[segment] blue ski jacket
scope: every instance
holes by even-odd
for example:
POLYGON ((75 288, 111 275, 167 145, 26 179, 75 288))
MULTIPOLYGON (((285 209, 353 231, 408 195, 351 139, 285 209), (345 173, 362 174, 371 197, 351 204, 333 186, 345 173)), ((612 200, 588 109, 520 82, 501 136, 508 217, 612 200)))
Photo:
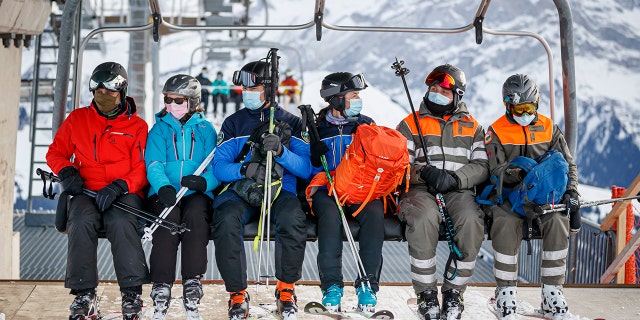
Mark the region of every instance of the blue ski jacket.
MULTIPOLYGON (((218 135, 217 150, 213 161, 214 171, 217 178, 228 183, 236 181, 243 178, 240 172, 243 160, 235 161, 246 142, 257 127, 264 121, 269 120, 269 108, 264 108, 253 110, 243 108, 226 118, 218 135)), ((285 169, 281 185, 283 189, 296 194, 296 176, 302 179, 307 179, 311 173, 312 167, 310 160, 310 151, 309 142, 302 139, 302 119, 290 113, 276 105, 274 112, 275 120, 286 122, 292 128, 292 134, 289 147, 285 147, 280 157, 274 157, 274 161, 281 165, 285 169)), ((251 151, 249 151, 244 159, 251 159, 251 151)))
MULTIPOLYGON (((147 172, 147 178, 151 186, 148 196, 155 195, 161 186, 172 185, 177 192, 181 187, 180 182, 182 177, 193 174, 206 158, 214 150, 217 135, 215 129, 210 122, 206 120, 202 113, 195 113, 184 125, 169 113, 163 110, 155 115, 156 121, 148 135, 145 157, 147 172)), ((199 176, 205 178, 207 185, 206 195, 213 199, 213 191, 220 183, 214 175, 212 168, 212 161, 199 176)), ((188 190, 186 196, 196 191, 188 190)))

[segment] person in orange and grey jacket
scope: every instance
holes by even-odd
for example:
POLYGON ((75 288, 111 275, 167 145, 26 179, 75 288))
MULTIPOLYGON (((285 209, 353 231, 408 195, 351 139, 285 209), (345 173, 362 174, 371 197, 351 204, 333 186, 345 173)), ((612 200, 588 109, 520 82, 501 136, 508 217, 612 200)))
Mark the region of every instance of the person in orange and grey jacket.
MULTIPOLYGON (((503 102, 506 108, 505 113, 487 129, 485 140, 491 174, 498 176, 504 171, 503 185, 516 185, 522 181, 521 174, 512 174, 506 169, 510 161, 519 156, 523 156, 534 159, 548 151, 554 149, 562 153, 569 166, 569 183, 563 198, 572 218, 571 227, 566 214, 547 214, 541 220, 540 228, 543 240, 542 247, 541 279, 542 285, 542 309, 549 318, 567 315, 568 306, 562 292, 566 270, 566 259, 568 251, 568 238, 570 231, 577 232, 580 227, 578 180, 577 168, 560 128, 548 118, 538 112, 540 97, 538 88, 533 78, 523 74, 516 74, 509 77, 503 84, 503 102)), ((519 249, 523 235, 524 218, 511 210, 512 204, 506 199, 502 205, 486 206, 484 211, 494 219, 490 234, 494 251, 494 272, 497 284, 496 299, 499 317, 507 319, 516 312, 516 287, 518 278, 517 265, 519 249)))
POLYGON ((459 319, 464 308, 463 294, 473 274, 476 258, 484 237, 484 214, 475 201, 474 187, 488 179, 488 162, 483 142, 484 130, 469 113, 465 104, 461 101, 466 89, 466 79, 463 71, 449 63, 437 67, 426 76, 425 84, 429 87, 416 115, 419 119, 421 138, 412 113, 401 121, 397 128, 408 140, 408 147, 412 168, 409 191, 401 196, 399 218, 407 223, 406 236, 408 243, 413 287, 418 297, 418 311, 426 319, 440 319, 441 312, 445 319, 459 319), (457 275, 453 264, 448 265, 442 289, 443 300, 441 311, 438 300, 436 269, 436 249, 438 242, 441 215, 435 196, 442 193, 454 227, 457 234, 452 238, 462 254, 462 260, 457 262, 457 275), (428 154, 424 154, 425 146, 428 154))
POLYGON ((97 251, 99 231, 104 231, 111 245, 115 272, 122 296, 122 311, 124 319, 137 319, 142 308, 143 301, 140 296, 143 284, 149 283, 149 272, 138 232, 139 225, 137 217, 111 205, 116 201, 138 208, 142 208, 143 189, 147 184, 144 157, 148 128, 146 122, 136 115, 136 106, 133 98, 127 96, 127 72, 119 63, 107 62, 97 66, 91 75, 89 87, 94 96, 90 106, 73 110, 59 128, 46 154, 47 164, 61 178, 61 184, 66 193, 73 196, 68 206, 68 219, 66 227, 68 238, 67 266, 65 285, 76 296, 70 308, 70 319, 83 319, 96 314, 98 309, 95 289, 98 284, 97 251), (95 199, 82 193, 84 188, 96 192, 95 199))
POLYGON ((210 236, 209 224, 211 220, 213 191, 219 184, 213 173, 212 162, 208 163, 202 173, 198 175, 193 174, 202 164, 215 147, 217 134, 211 123, 205 118, 200 105, 201 85, 193 76, 179 74, 169 78, 163 87, 164 103, 165 108, 156 114, 156 121, 149 133, 145 158, 147 166, 147 177, 151 186, 148 201, 151 212, 159 215, 167 208, 175 205, 165 219, 178 224, 183 224, 191 230, 182 234, 175 234, 164 228, 158 229, 152 239, 153 245, 150 256, 150 271, 153 284, 151 296, 154 302, 154 319, 164 319, 169 308, 171 297, 171 290, 175 277, 178 247, 181 246, 181 269, 183 293, 182 298, 188 319, 199 318, 198 306, 203 295, 202 285, 200 280, 207 268, 207 248, 210 236), (183 185, 189 189, 178 202, 176 195, 183 185))

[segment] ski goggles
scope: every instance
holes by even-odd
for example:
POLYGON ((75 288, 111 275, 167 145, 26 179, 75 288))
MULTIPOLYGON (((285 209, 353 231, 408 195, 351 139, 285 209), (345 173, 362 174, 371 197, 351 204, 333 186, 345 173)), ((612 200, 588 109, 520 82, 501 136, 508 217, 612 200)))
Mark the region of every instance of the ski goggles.
POLYGON ((426 86, 431 86, 434 84, 438 84, 442 88, 454 91, 460 95, 460 96, 464 95, 464 91, 457 87, 455 79, 449 74, 445 72, 437 71, 439 72, 432 72, 426 77, 425 82, 426 86))
POLYGON ((368 86, 363 75, 361 74, 357 74, 352 77, 341 85, 339 86, 331 87, 321 90, 320 93, 322 97, 327 97, 340 94, 343 94, 347 92, 360 91, 364 89, 368 86))
POLYGON ((525 113, 526 113, 530 115, 536 114, 535 113, 537 109, 537 104, 529 102, 527 103, 520 104, 514 105, 510 105, 511 111, 515 116, 521 116, 525 113))
POLYGON ((263 77, 249 71, 239 70, 240 71, 235 71, 232 80, 235 85, 247 87, 254 87, 263 84, 267 82, 263 77))
POLYGON ((89 85, 89 90, 93 92, 97 89, 104 88, 110 91, 118 92, 126 88, 127 84, 127 80, 123 76, 114 74, 110 72, 106 71, 99 71, 94 73, 91 77, 89 85))
POLYGON ((188 98, 180 97, 182 98, 173 98, 166 96, 164 96, 164 101, 166 104, 170 104, 173 102, 174 102, 178 105, 182 105, 188 98))

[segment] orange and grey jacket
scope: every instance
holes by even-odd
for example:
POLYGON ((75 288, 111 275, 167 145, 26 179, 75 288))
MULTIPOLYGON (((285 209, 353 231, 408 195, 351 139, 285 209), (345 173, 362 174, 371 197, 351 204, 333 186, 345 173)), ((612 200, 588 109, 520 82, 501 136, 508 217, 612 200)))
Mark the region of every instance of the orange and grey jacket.
POLYGON ((569 166, 569 183, 566 189, 577 192, 578 188, 578 178, 577 167, 567 145, 562 132, 558 126, 554 124, 551 119, 543 115, 539 114, 529 126, 522 126, 514 121, 510 115, 505 114, 496 120, 488 129, 485 136, 485 142, 491 175, 499 176, 500 171, 504 170, 510 161, 519 156, 523 156, 534 159, 539 156, 550 150, 555 149, 562 153, 569 166))
MULTIPOLYGON (((435 167, 452 171, 457 175, 460 181, 459 189, 471 189, 488 179, 488 163, 483 141, 484 131, 481 125, 470 115, 464 102, 459 102, 453 113, 442 118, 433 115, 422 101, 418 114, 420 129, 427 147, 429 162, 435 167)), ((396 129, 406 137, 411 166, 411 184, 422 184, 426 183, 420 178, 420 171, 427 163, 413 115, 409 114, 398 125, 396 129)))

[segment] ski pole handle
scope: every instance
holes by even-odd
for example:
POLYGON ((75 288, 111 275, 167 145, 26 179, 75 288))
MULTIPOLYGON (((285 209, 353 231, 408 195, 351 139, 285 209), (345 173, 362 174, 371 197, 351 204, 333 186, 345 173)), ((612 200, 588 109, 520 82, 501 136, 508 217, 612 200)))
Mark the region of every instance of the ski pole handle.
MULTIPOLYGON (((580 201, 580 208, 590 207, 595 206, 612 203, 620 202, 630 200, 640 199, 640 195, 637 196, 621 198, 608 199, 588 201, 580 201)), ((544 205, 540 205, 535 208, 536 212, 543 214, 566 211, 566 204, 558 204, 554 205, 546 204, 544 205)))

